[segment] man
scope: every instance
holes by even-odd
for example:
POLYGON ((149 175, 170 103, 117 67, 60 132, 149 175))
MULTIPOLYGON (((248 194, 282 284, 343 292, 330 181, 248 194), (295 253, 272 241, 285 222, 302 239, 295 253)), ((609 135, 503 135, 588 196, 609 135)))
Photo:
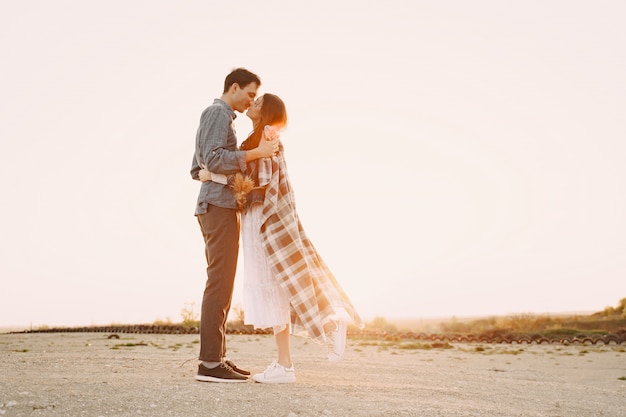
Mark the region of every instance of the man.
MULTIPOLYGON (((202 183, 195 212, 204 238, 207 264, 207 279, 202 302, 200 322, 200 363, 196 379, 201 381, 222 382, 245 382, 250 373, 235 366, 233 362, 226 359, 226 322, 231 303, 238 255, 240 223, 234 195, 227 185, 209 181, 202 183)), ((243 68, 234 69, 226 78, 222 96, 202 113, 196 137, 196 145, 191 171, 192 178, 199 181, 198 172, 204 165, 210 172, 227 175, 246 171, 246 162, 256 159, 273 155, 278 149, 278 141, 262 141, 257 148, 247 151, 237 151, 237 139, 233 126, 236 115, 234 111, 245 112, 251 105, 261 84, 258 76, 243 68)))

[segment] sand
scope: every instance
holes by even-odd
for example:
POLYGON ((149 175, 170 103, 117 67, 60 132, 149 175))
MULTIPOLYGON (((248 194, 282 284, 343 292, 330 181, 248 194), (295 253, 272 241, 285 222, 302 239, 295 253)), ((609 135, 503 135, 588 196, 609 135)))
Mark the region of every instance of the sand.
MULTIPOLYGON (((198 335, 120 334, 120 339, 110 339, 104 333, 0 334, 0 416, 186 416, 281 416, 290 417, 313 416, 525 416, 557 417, 626 416, 626 345, 511 345, 461 343, 435 348, 423 343, 350 340, 344 360, 336 364, 328 363, 320 346, 300 338, 292 337, 297 383, 287 385, 267 385, 250 382, 239 384, 219 384, 195 381, 198 335)), ((273 337, 260 335, 228 335, 229 356, 239 365, 260 373, 274 357, 273 337)))

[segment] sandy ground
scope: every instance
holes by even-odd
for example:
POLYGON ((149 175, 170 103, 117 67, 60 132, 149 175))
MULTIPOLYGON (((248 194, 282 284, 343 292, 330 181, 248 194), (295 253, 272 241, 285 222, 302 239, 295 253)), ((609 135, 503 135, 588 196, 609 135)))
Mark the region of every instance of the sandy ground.
MULTIPOLYGON (((250 382, 239 384, 219 384, 195 381, 198 335, 163 335, 121 334, 119 339, 110 339, 104 333, 64 333, 60 334, 0 334, 0 416, 186 416, 282 416, 289 417, 312 416, 525 416, 559 417, 626 416, 626 345, 596 346, 454 344, 446 348, 431 348, 421 343, 350 340, 345 359, 337 364, 328 363, 320 346, 300 338, 291 338, 298 382, 287 385, 267 385, 250 382)), ((228 337, 230 356, 235 362, 256 372, 262 371, 275 356, 272 336, 233 335, 228 337)))

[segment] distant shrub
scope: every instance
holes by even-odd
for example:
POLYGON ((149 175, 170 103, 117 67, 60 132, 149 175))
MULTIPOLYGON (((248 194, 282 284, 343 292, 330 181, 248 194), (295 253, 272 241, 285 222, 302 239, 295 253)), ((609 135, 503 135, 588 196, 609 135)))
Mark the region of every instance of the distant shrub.
POLYGON ((194 302, 187 302, 181 311, 182 323, 184 326, 191 327, 197 326, 199 322, 198 313, 196 313, 194 308, 195 304, 194 302))
POLYGON ((397 329, 396 325, 388 322, 385 318, 381 317, 376 317, 370 322, 365 325, 369 330, 373 331, 389 333, 396 333, 397 329))

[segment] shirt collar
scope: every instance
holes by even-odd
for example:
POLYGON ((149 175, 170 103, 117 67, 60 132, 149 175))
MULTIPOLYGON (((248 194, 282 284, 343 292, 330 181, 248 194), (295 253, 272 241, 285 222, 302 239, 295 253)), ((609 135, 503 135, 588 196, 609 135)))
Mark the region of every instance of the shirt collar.
POLYGON ((238 116, 236 114, 228 104, 224 101, 218 98, 215 98, 213 104, 218 104, 226 109, 233 119, 234 119, 238 116))

